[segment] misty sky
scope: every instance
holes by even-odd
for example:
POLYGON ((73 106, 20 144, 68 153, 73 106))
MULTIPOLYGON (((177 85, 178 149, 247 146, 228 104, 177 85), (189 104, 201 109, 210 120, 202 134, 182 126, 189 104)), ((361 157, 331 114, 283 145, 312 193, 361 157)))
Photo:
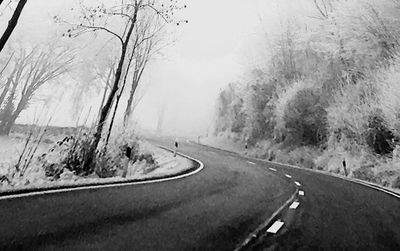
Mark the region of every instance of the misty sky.
MULTIPOLYGON (((264 41, 265 34, 272 35, 281 28, 282 22, 295 16, 300 17, 306 17, 312 1, 252 0, 191 0, 186 2, 188 7, 182 14, 190 23, 178 27, 176 34, 176 42, 163 51, 163 56, 152 62, 145 75, 142 84, 146 86, 145 96, 133 116, 145 127, 153 129, 156 124, 158 114, 162 106, 166 106, 166 112, 164 130, 168 132, 190 135, 204 134, 211 127, 215 106, 215 102, 219 90, 230 82, 237 80, 248 67, 262 59, 258 52, 264 41)), ((68 11, 73 0, 30 0, 26 6, 20 22, 13 36, 14 41, 20 41, 25 43, 46 41, 59 27, 52 21, 52 16, 68 11)), ((54 91, 57 97, 53 102, 49 109, 51 113, 55 111, 52 123, 58 125, 74 125, 76 121, 72 119, 70 105, 71 95, 62 90, 54 91), (56 105, 61 100, 60 104, 56 105)), ((39 103, 33 103, 17 122, 28 123, 32 122, 34 110, 41 109, 39 103)), ((88 99, 83 109, 88 110, 92 102, 88 99)), ((3 15, 3 19, 8 17, 3 15)))

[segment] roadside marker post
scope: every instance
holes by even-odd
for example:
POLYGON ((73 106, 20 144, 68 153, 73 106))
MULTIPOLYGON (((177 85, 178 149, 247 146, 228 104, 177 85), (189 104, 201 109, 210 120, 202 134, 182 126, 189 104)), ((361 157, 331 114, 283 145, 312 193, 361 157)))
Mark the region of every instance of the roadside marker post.
POLYGON ((178 145, 178 141, 176 138, 174 146, 174 157, 176 157, 177 153, 178 145))

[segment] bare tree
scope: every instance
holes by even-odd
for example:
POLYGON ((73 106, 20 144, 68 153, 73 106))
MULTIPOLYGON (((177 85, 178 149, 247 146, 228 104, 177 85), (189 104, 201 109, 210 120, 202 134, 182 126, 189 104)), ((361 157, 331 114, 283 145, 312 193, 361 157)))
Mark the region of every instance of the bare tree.
MULTIPOLYGON (((5 45, 10 37, 16 26, 18 22, 20 16, 25 5, 27 1, 28 0, 19 0, 17 5, 10 20, 9 19, 8 25, 1 38, 0 39, 0 52, 2 51, 5 45)), ((1 0, 0 5, 2 2, 1 0)))
POLYGON ((0 120, 0 134, 8 135, 12 127, 22 111, 27 108, 31 100, 39 89, 45 84, 55 79, 68 71, 73 59, 71 51, 65 48, 59 48, 51 47, 51 49, 45 48, 34 48, 28 53, 22 49, 20 55, 16 57, 14 65, 8 80, 11 88, 8 88, 6 92, 7 99, 4 107, 2 110, 0 120))
POLYGON ((329 13, 333 12, 332 11, 333 6, 332 3, 335 0, 313 0, 314 4, 314 5, 321 16, 322 17, 315 17, 321 19, 326 19, 329 17, 329 13))
POLYGON ((84 169, 87 174, 91 173, 94 169, 94 164, 95 154, 100 141, 104 125, 111 110, 115 98, 121 87, 120 84, 122 72, 126 65, 126 60, 131 39, 133 33, 137 24, 137 20, 141 17, 142 13, 150 11, 155 13, 167 22, 173 21, 173 12, 179 8, 174 2, 170 1, 169 4, 158 3, 154 0, 120 0, 118 5, 108 7, 103 4, 98 6, 93 7, 82 5, 80 9, 81 13, 80 18, 81 22, 74 24, 60 20, 57 16, 56 21, 65 23, 69 23, 72 27, 68 29, 66 35, 69 37, 75 37, 90 32, 95 32, 102 31, 114 37, 120 43, 120 53, 117 66, 109 94, 105 103, 101 110, 98 122, 95 131, 92 143, 87 155, 87 158, 84 165, 84 169), (123 25, 117 25, 120 29, 115 29, 115 23, 123 25))
POLYGON ((111 88, 112 76, 114 76, 115 72, 115 67, 114 69, 115 64, 115 60, 106 65, 108 69, 99 69, 97 68, 95 69, 97 77, 98 77, 102 84, 103 88, 103 90, 101 102, 99 108, 98 115, 98 119, 96 120, 99 120, 102 108, 106 99, 108 91, 111 88))
POLYGON ((134 98, 136 90, 139 84, 145 69, 147 65, 150 60, 162 47, 162 42, 164 35, 162 32, 165 26, 159 19, 156 15, 150 15, 142 20, 141 25, 137 27, 136 36, 144 42, 138 44, 137 48, 133 51, 131 56, 134 58, 132 78, 131 81, 131 87, 127 104, 124 114, 124 120, 123 122, 125 128, 128 123, 134 107, 134 98), (149 38, 145 40, 144 38, 149 38))
MULTIPOLYGON (((8 77, 4 84, 1 87, 3 88, 0 95, 0 109, 4 101, 11 84, 11 79, 8 77)), ((4 76, 3 75, 3 73, 6 69, 11 61, 12 58, 14 54, 13 52, 3 67, 0 73, 0 77, 4 76)))

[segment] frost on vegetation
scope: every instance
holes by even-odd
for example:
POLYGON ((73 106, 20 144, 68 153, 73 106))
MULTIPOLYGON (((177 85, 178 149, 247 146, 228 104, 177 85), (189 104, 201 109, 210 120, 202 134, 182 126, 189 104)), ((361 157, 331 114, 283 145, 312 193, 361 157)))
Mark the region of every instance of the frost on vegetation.
POLYGON ((106 150, 99 151, 96 161, 96 165, 92 173, 86 173, 82 169, 85 151, 87 150, 90 139, 90 133, 82 130, 72 136, 62 136, 61 139, 52 144, 53 140, 50 140, 40 143, 38 149, 29 166, 22 175, 16 169, 20 154, 25 144, 25 139, 20 136, 12 135, 8 137, 1 137, 0 145, 2 146, 0 152, 0 190, 18 189, 29 187, 51 187, 51 186, 101 182, 125 179, 141 179, 155 177, 160 177, 177 173, 191 167, 191 163, 182 158, 174 158, 170 152, 160 149, 138 138, 132 133, 123 132, 111 138, 106 150), (131 147, 131 154, 129 158, 126 154, 127 147, 131 147))
POLYGON ((359 1, 332 1, 324 14, 317 11, 320 15, 310 22, 302 20, 304 23, 288 21, 286 26, 273 41, 269 40, 268 59, 250 69, 242 80, 228 86, 221 91, 218 101, 215 134, 223 137, 232 144, 239 145, 239 151, 253 156, 345 175, 342 161, 346 161, 347 175, 391 187, 397 187, 400 179, 400 159, 398 158, 400 142, 400 60, 398 55, 400 51, 399 6, 392 1, 377 4, 361 0, 359 1), (248 143, 249 149, 242 148, 248 143))

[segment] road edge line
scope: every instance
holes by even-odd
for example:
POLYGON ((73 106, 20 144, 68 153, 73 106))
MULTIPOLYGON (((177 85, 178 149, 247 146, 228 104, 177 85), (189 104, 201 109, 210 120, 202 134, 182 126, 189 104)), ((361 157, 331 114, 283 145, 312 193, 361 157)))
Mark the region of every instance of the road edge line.
MULTIPOLYGON (((106 188, 118 187, 140 185, 158 183, 181 179, 196 174, 205 168, 203 162, 190 156, 177 152, 177 154, 190 160, 198 164, 200 166, 192 171, 185 173, 178 174, 170 177, 160 178, 154 178, 146 180, 125 180, 109 182, 99 183, 89 184, 91 183, 73 185, 49 187, 47 188, 34 188, 30 192, 28 188, 26 192, 19 190, 12 191, 8 194, 4 195, 0 192, 0 200, 6 200, 27 197, 43 195, 48 194, 53 194, 73 191, 86 190, 106 188)), ((173 150, 163 146, 156 146, 168 151, 173 152, 173 150)))
POLYGON ((216 147, 198 143, 193 141, 190 142, 206 147, 208 147, 213 148, 218 150, 236 154, 244 158, 256 160, 272 164, 280 165, 299 169, 315 173, 323 174, 328 176, 335 177, 340 179, 345 180, 362 185, 380 191, 397 198, 400 199, 400 194, 385 187, 379 185, 355 178, 352 178, 339 175, 325 171, 311 169, 303 168, 299 166, 272 161, 264 160, 266 159, 255 158, 247 156, 245 156, 237 152, 235 152, 216 147))
POLYGON ((363 185, 368 187, 385 193, 393 196, 399 199, 400 199, 400 194, 399 194, 384 187, 379 186, 378 184, 370 183, 366 181, 354 178, 347 177, 339 175, 334 174, 329 172, 311 169, 303 168, 302 167, 289 164, 279 163, 281 162, 270 161, 262 159, 256 158, 250 158, 257 160, 268 163, 273 164, 285 166, 298 169, 304 170, 309 172, 322 174, 327 176, 334 177, 344 180, 363 185))
POLYGON ((290 203, 294 201, 296 197, 299 190, 299 189, 300 188, 296 187, 295 191, 287 201, 282 205, 265 221, 256 228, 256 230, 252 231, 243 242, 242 242, 233 250, 238 251, 245 249, 249 244, 250 244, 252 240, 259 237, 260 233, 262 233, 264 229, 266 229, 269 224, 275 219, 277 215, 283 211, 290 203))

